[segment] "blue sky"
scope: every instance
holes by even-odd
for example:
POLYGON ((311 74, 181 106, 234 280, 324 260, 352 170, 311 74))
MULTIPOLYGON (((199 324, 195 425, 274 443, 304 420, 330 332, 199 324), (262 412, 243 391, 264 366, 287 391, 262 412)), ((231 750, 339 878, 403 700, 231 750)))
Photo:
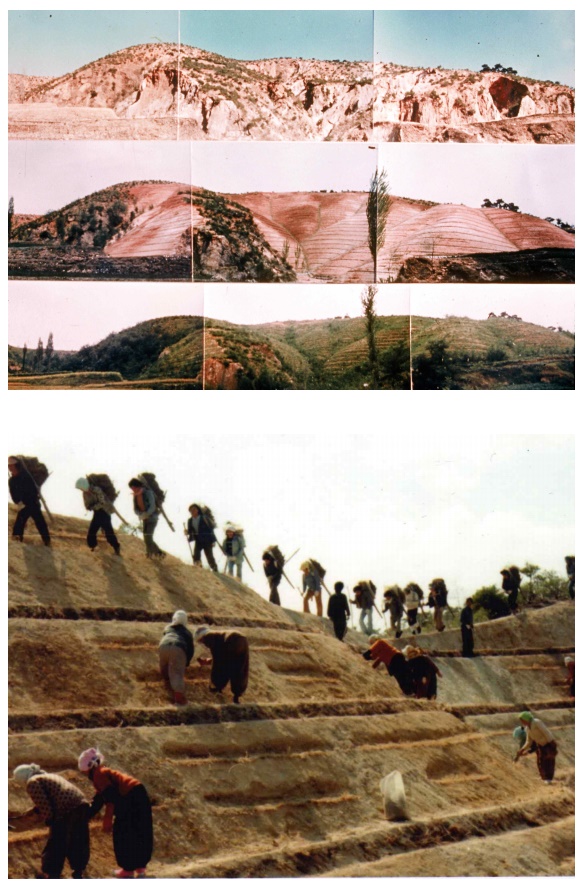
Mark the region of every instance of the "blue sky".
POLYGON ((570 10, 550 11, 485 10, 479 11, 424 11, 411 10, 407 11, 375 11, 375 61, 391 61, 404 65, 429 67, 441 65, 445 68, 480 70, 483 63, 491 65, 498 64, 516 69, 520 75, 574 85, 574 12, 570 10))
POLYGON ((574 12, 570 10, 548 11, 457 10, 361 11, 224 10, 214 11, 95 11, 40 10, 9 12, 9 72, 54 76, 71 71, 88 62, 125 47, 146 42, 176 42, 180 38, 182 42, 231 57, 246 59, 286 56, 329 59, 365 60, 372 58, 374 23, 376 59, 414 66, 479 69, 483 63, 512 66, 522 75, 574 85, 574 12))
POLYGON ((373 53, 373 12, 367 11, 181 11, 156 12, 152 11, 9 11, 9 72, 51 76, 67 73, 91 61, 131 45, 150 42, 178 42, 180 29, 181 42, 231 57, 245 59, 276 57, 294 57, 351 60, 371 60, 373 53))

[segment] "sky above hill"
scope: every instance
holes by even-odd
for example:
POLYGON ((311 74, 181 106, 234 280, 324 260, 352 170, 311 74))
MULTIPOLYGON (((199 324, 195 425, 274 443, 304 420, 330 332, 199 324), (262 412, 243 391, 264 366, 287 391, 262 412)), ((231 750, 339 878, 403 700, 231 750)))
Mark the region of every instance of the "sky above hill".
POLYGON ((574 146, 529 145, 385 144, 376 149, 361 143, 271 143, 137 142, 45 142, 13 141, 9 143, 9 194, 14 196, 16 213, 47 213, 102 188, 126 181, 153 179, 187 183, 226 193, 265 191, 367 190, 377 162, 386 171, 392 195, 479 207, 485 197, 517 203, 521 210, 541 217, 553 216, 574 223, 574 146))
MULTIPOLYGON (((212 507, 221 531, 227 519, 245 527, 248 555, 255 571, 245 570, 245 580, 265 598, 268 590, 261 568, 261 552, 267 544, 278 543, 286 555, 301 549, 286 571, 298 587, 300 561, 314 556, 327 568, 327 583, 342 579, 349 589, 361 578, 370 578, 379 586, 416 580, 425 590, 432 577, 443 576, 456 603, 483 585, 500 584, 500 568, 529 561, 564 574, 564 555, 573 553, 574 469, 573 438, 555 435, 498 435, 430 427, 426 435, 398 425, 391 434, 375 432, 375 421, 364 432, 348 415, 338 417, 338 426, 327 425, 312 433, 264 434, 256 425, 241 433, 232 432, 237 411, 227 409, 234 401, 222 400, 221 414, 229 413, 230 422, 214 421, 217 432, 208 434, 199 395, 192 395, 194 423, 172 394, 157 398, 155 411, 144 412, 146 397, 125 397, 124 407, 107 413, 106 429, 99 433, 87 432, 100 426, 104 400, 98 391, 76 398, 76 409, 59 409, 75 395, 54 393, 52 397, 29 393, 31 419, 10 428, 9 451, 33 453, 45 460, 52 473, 43 490, 52 511, 86 518, 80 493, 73 487, 77 478, 91 471, 107 471, 121 491, 116 505, 123 516, 133 522, 128 481, 138 471, 153 470, 168 493, 165 509, 178 530, 174 535, 161 519, 157 534, 162 547, 188 561, 187 543, 181 531, 191 501, 198 500, 212 507)), ((283 604, 298 609, 301 603, 298 591, 282 585, 283 604)))
POLYGON ((126 47, 144 43, 179 42, 237 59, 284 57, 348 60, 373 60, 373 11, 258 10, 170 11, 38 11, 13 11, 9 13, 9 71, 13 73, 55 76, 70 72, 84 64, 126 47))
POLYGON ((55 77, 128 46, 144 43, 179 42, 238 59, 293 57, 339 60, 369 60, 374 59, 419 67, 463 68, 479 71, 483 63, 514 67, 521 75, 574 85, 574 13, 570 10, 393 10, 354 10, 194 10, 172 11, 59 10, 11 11, 9 15, 9 72, 55 77))
MULTIPOLYGON (((283 284, 193 284, 114 282, 10 281, 8 285, 8 341, 12 346, 34 348, 39 338, 45 342, 52 331, 56 350, 77 350, 87 344, 95 344, 113 332, 119 332, 146 320, 175 315, 201 315, 238 324, 255 324, 362 316, 361 297, 363 286, 326 284, 301 287, 283 284), (88 306, 99 300, 100 312, 88 311, 88 306)), ((434 317, 459 316, 485 321, 490 312, 516 314, 526 322, 575 331, 575 287, 563 285, 534 286, 518 284, 511 286, 421 285, 380 285, 376 299, 376 312, 380 316, 409 314, 434 317)))
POLYGON ((517 70, 519 75, 539 79, 557 81, 565 85, 574 86, 575 34, 575 15, 573 10, 375 10, 375 61, 390 61, 414 67, 434 67, 440 65, 445 68, 480 70, 483 64, 494 65, 498 63, 517 70))

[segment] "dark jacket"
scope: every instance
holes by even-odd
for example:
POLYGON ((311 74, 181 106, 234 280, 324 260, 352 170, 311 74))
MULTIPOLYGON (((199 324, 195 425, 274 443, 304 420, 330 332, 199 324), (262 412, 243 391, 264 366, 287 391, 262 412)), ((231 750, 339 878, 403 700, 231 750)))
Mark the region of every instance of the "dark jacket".
POLYGON ((15 504, 23 503, 26 507, 39 503, 39 493, 36 485, 32 477, 22 469, 19 474, 9 478, 9 489, 12 500, 15 504))
POLYGON ((462 608, 460 615, 460 621, 461 627, 467 626, 473 628, 474 620, 472 607, 466 606, 462 608))
POLYGON ((185 651, 187 667, 193 657, 194 653, 194 643, 193 636, 190 630, 181 624, 175 625, 171 625, 165 626, 159 647, 166 646, 177 646, 185 651))
POLYGON ((197 541, 203 547, 216 542, 217 540, 213 529, 209 524, 202 513, 199 516, 198 530, 195 530, 195 526, 193 518, 191 516, 187 522, 188 541, 197 541))
POLYGON ((334 621, 345 621, 350 612, 347 598, 345 594, 336 592, 330 596, 327 609, 327 616, 334 621))
POLYGON ((281 578, 283 570, 278 566, 275 560, 271 557, 264 557, 263 560, 264 574, 265 572, 266 577, 277 576, 281 578))

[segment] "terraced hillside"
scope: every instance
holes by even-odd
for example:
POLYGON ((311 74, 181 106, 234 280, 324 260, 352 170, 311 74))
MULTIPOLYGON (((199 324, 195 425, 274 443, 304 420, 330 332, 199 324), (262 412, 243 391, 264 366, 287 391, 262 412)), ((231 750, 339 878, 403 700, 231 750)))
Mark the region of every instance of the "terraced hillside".
POLYGON ((574 141, 574 90, 562 84, 494 73, 414 68, 391 63, 285 58, 242 61, 184 45, 166 43, 131 46, 54 79, 11 75, 10 90, 9 132, 12 138, 72 138, 115 139, 150 138, 365 141, 373 134, 385 141, 507 141, 541 143, 565 143, 574 141))
MULTIPOLYGON (((14 227, 9 252, 9 272, 13 277, 92 276, 157 277, 164 274, 164 264, 158 269, 155 262, 169 262, 168 277, 181 273, 195 280, 225 281, 370 283, 374 269, 368 246, 367 193, 358 192, 301 192, 221 194, 198 187, 165 182, 130 182, 116 185, 14 227), (171 263, 182 262, 182 272, 171 263)), ((574 235, 541 218, 501 209, 482 209, 453 204, 439 204, 392 196, 384 246, 377 261, 380 281, 430 282, 440 268, 440 282, 553 282, 574 282, 574 235), (481 264, 472 276, 469 263, 481 264)))
MULTIPOLYGON (((14 389, 85 387, 94 388, 284 389, 363 387, 371 382, 367 339, 363 318, 332 318, 328 320, 291 321, 245 326, 206 318, 185 316, 146 321, 71 354, 56 355, 51 372, 22 374, 17 348, 9 347, 9 386, 14 389)), ((445 347, 456 374, 445 386, 472 389, 517 385, 553 388, 574 388, 574 335, 566 331, 541 327, 510 316, 493 316, 481 321, 456 316, 443 319, 405 315, 377 318, 376 342, 381 361, 381 387, 410 387, 410 362, 413 369, 413 387, 421 386, 418 362, 435 348, 445 347)))
MULTIPOLYGON (((156 847, 150 874, 156 877, 450 875, 511 875, 525 874, 523 856, 530 857, 530 875, 574 874, 574 711, 563 685, 562 653, 574 647, 573 603, 558 603, 549 609, 477 627, 478 658, 466 661, 453 654, 459 632, 422 635, 423 645, 433 650, 442 671, 438 703, 404 698, 388 675, 372 670, 358 654, 363 639, 353 633, 349 645, 335 641, 325 621, 275 607, 236 581, 168 559, 159 564, 145 560, 140 540, 124 538, 122 559, 101 548, 93 555, 84 545, 85 521, 56 516, 53 547, 47 550, 30 535, 23 545, 11 545, 9 602, 10 694, 9 767, 34 760, 49 771, 62 773, 90 793, 74 766, 79 751, 97 743, 111 763, 142 777, 153 799, 156 847), (156 644, 172 610, 185 607, 194 622, 240 628, 251 645, 251 686, 238 707, 208 694, 206 675, 197 665, 189 669, 186 708, 171 707, 157 672, 156 644), (540 713, 556 734, 560 749, 556 781, 550 788, 540 780, 531 757, 513 765, 511 733, 519 711, 528 706, 540 713), (410 820, 386 823, 376 783, 385 772, 401 770, 407 790, 410 820)), ((26 812, 26 795, 10 781, 9 877, 33 879, 45 831, 26 812)), ((92 826, 91 878, 106 877, 113 863, 110 841, 96 821, 92 826)))

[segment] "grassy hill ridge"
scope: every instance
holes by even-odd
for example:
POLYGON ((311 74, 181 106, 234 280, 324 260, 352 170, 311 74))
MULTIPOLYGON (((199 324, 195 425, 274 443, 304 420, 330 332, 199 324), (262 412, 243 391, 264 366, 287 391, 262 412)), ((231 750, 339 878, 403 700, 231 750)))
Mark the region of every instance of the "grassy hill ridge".
MULTIPOLYGON (((127 381, 145 381, 149 379, 196 379, 207 387, 254 388, 360 388, 371 384, 365 323, 362 317, 240 325, 202 317, 178 316, 145 321, 85 347, 75 353, 58 356, 52 370, 60 373, 117 372, 127 381)), ((381 371, 381 388, 410 388, 410 368, 414 370, 414 387, 431 386, 431 367, 444 370, 435 387, 493 387, 528 383, 573 387, 574 334, 544 327, 511 317, 494 317, 480 321, 462 317, 434 318, 402 315, 379 317, 376 335, 381 371), (409 344, 411 325, 411 355, 409 344)), ((19 362, 19 348, 10 347, 9 368, 14 380, 19 362)), ((28 376, 18 374, 19 381, 26 386, 28 376)))

